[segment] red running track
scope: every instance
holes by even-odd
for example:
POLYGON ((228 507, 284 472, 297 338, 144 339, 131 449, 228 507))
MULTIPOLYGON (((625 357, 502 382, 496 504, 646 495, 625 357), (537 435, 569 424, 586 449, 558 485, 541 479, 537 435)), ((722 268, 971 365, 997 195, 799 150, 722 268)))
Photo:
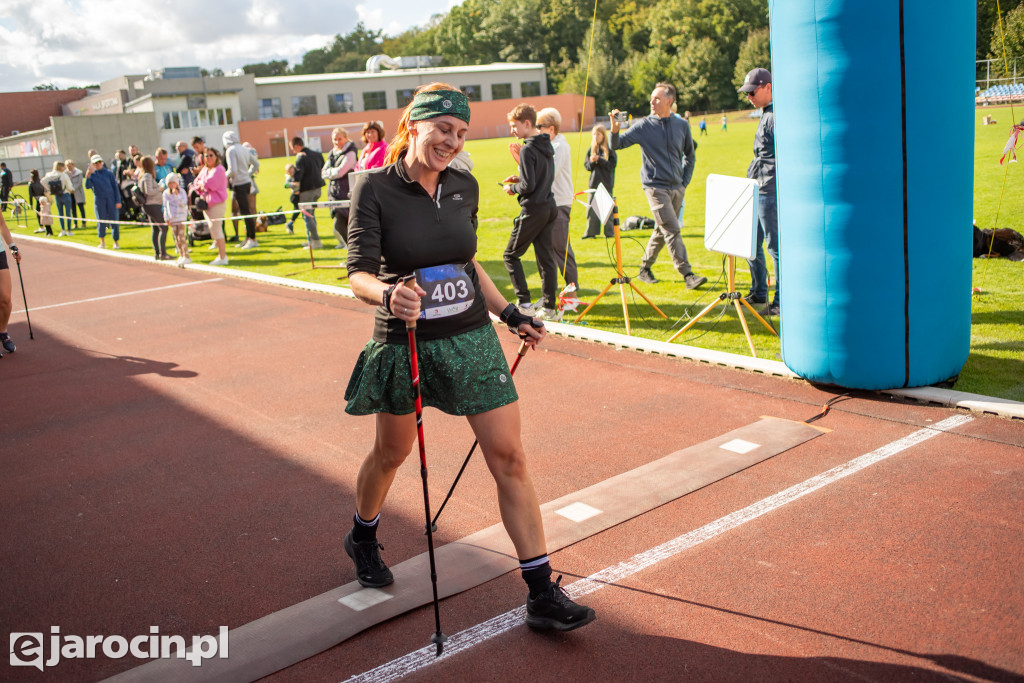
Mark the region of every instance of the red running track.
MULTIPOLYGON (((372 309, 353 300, 33 243, 22 263, 35 339, 29 342, 24 315, 16 312, 10 329, 20 349, 0 360, 2 562, 0 620, 8 631, 86 635, 205 634, 242 625, 353 580, 355 574, 339 542, 351 522, 354 477, 373 437, 373 420, 344 414, 344 383, 372 325, 372 309)), ((1001 418, 972 415, 965 423, 656 564, 584 598, 599 613, 596 623, 571 634, 536 634, 522 625, 411 674, 406 680, 619 680, 629 677, 659 680, 1024 680, 1024 579, 1019 569, 1024 539, 1024 424, 1001 418)), ((811 418, 833 394, 796 382, 550 336, 517 370, 526 444, 539 498, 548 501, 770 415, 795 420, 811 418)), ((569 583, 708 524, 956 414, 950 409, 901 403, 875 394, 854 394, 816 424, 832 432, 554 554, 553 564, 569 583)), ((428 645, 434 618, 428 606, 374 628, 270 678, 276 681, 343 681, 428 645)), ((420 476, 414 455, 399 472, 381 524, 386 559, 395 563, 424 551, 420 476)), ((441 520, 437 543, 458 539, 499 521, 492 481, 476 458, 441 520)), ((524 586, 515 572, 442 602, 442 627, 450 635, 522 605, 524 586)), ((440 501, 473 439, 466 422, 427 409, 425 421, 432 500, 440 501)), ((145 660, 103 657, 65 660, 44 670, 2 664, 1 680, 94 681, 132 668, 145 660)), ((509 358, 517 340, 501 333, 509 358)))

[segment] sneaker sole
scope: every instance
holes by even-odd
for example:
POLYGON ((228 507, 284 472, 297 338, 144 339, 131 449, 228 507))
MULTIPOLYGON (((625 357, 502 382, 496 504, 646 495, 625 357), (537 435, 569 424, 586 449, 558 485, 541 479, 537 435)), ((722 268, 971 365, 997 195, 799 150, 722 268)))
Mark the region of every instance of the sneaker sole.
POLYGON ((564 632, 574 630, 593 622, 596 618, 596 613, 591 609, 588 615, 585 619, 574 623, 566 624, 550 618, 527 615, 525 622, 531 628, 537 630, 555 630, 564 632))
MULTIPOLYGON (((358 576, 358 569, 357 572, 357 581, 361 586, 371 588, 380 588, 394 583, 394 577, 382 582, 371 582, 363 580, 362 578, 358 576)), ((347 554, 355 564, 354 552, 351 547, 351 533, 346 535, 344 542, 344 548, 347 554)))

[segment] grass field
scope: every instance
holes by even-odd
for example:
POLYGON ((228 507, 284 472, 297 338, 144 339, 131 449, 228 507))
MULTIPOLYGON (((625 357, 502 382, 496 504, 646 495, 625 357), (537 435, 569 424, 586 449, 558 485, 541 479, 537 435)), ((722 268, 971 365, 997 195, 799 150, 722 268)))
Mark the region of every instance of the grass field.
MULTIPOLYGON (((683 235, 694 270, 710 278, 707 286, 688 292, 664 251, 653 271, 662 282, 656 285, 636 284, 669 316, 666 322, 638 297, 629 300, 632 334, 665 341, 725 288, 724 257, 703 249, 705 180, 709 173, 743 176, 750 158, 755 124, 744 111, 731 115, 727 133, 709 125, 709 135, 698 139, 697 164, 685 207, 683 235)), ((973 302, 971 354, 954 388, 1024 402, 1024 263, 976 259, 974 263, 974 285, 983 291, 973 302)), ((1024 234, 1024 163, 999 166, 998 159, 1006 141, 1011 115, 1010 108, 990 108, 976 112, 975 217, 980 227, 1011 227, 1024 234), (1000 124, 982 127, 981 118, 989 112, 1000 124)), ((517 170, 507 150, 509 138, 467 142, 481 189, 478 258, 508 299, 514 298, 501 258, 518 205, 496 183, 517 170)), ((283 226, 271 226, 270 232, 259 235, 260 249, 246 252, 229 248, 230 267, 325 284, 339 284, 339 270, 310 269, 308 252, 300 248, 304 231, 299 220, 294 235, 287 235, 283 226)), ((579 240, 585 229, 585 208, 575 205, 570 230, 580 274, 581 298, 590 302, 615 274, 611 239, 579 240)), ((736 312, 720 307, 675 341, 680 343, 734 353, 750 355, 736 312)), ((636 146, 620 152, 615 189, 621 217, 651 214, 639 183, 640 151, 636 146)), ((283 186, 285 158, 261 159, 259 206, 263 212, 290 206, 283 186)), ((626 332, 617 286, 587 316, 581 325, 618 332, 626 332)), ((627 276, 636 274, 650 231, 623 232, 623 261, 627 276)), ((346 252, 334 249, 329 217, 321 210, 317 216, 325 248, 316 253, 319 264, 338 264, 346 252)), ((780 341, 748 316, 758 356, 778 360, 780 341)), ((152 254, 148 227, 124 229, 120 245, 131 252, 152 254)), ((573 149, 574 182, 577 190, 585 189, 588 177, 577 149, 589 146, 589 135, 567 134, 573 149)), ((539 298, 540 280, 529 253, 525 260, 531 288, 539 298)), ((737 262, 737 288, 745 292, 750 283, 745 261, 737 262)), ((192 254, 195 262, 206 262, 214 257, 203 242, 192 254)), ((94 230, 77 231, 73 241, 95 245, 94 230)), ((936 135, 936 163, 941 163, 941 135, 936 135)), ((942 315, 942 302, 935 302, 936 315, 942 315)))

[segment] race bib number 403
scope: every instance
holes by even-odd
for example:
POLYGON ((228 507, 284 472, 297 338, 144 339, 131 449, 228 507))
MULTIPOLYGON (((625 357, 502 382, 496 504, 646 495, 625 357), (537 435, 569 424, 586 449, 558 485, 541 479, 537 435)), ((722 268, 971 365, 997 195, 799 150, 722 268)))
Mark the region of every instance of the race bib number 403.
POLYGON ((475 296, 475 289, 463 265, 457 264, 449 264, 416 270, 416 278, 421 287, 427 292, 421 301, 421 319, 436 319, 457 315, 467 310, 472 306, 475 296))

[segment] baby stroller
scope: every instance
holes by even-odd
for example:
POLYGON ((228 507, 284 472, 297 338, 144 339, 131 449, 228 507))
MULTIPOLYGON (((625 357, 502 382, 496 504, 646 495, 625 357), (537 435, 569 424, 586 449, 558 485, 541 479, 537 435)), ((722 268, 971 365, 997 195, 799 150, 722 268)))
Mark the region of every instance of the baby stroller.
POLYGON ((205 219, 203 212, 195 207, 195 202, 197 195, 193 192, 189 192, 189 210, 192 221, 187 226, 187 239, 189 247, 194 247, 196 241, 208 240, 212 239, 209 223, 205 219))
POLYGON ((131 188, 134 183, 127 183, 122 185, 120 189, 121 199, 121 208, 119 211, 119 219, 122 221, 130 221, 143 222, 147 220, 144 216, 142 209, 134 199, 131 192, 131 188))

